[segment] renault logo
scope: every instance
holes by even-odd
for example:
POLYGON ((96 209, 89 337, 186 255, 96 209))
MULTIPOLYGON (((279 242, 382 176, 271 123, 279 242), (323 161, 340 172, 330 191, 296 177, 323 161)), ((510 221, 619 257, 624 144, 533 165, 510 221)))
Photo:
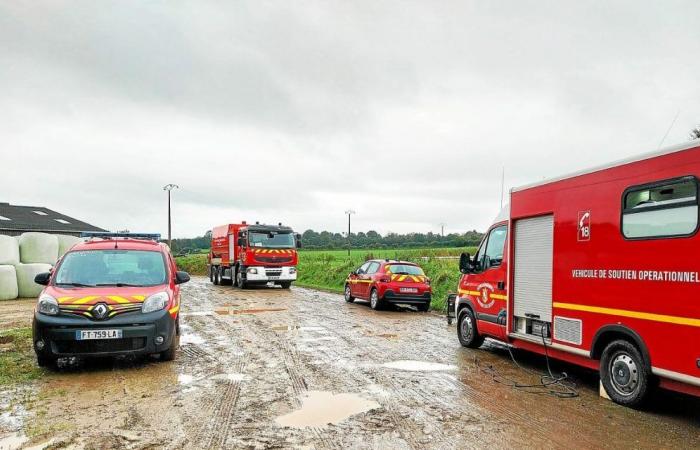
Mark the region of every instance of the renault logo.
POLYGON ((92 315, 97 319, 104 319, 106 316, 108 312, 108 308, 107 307, 104 303, 100 303, 95 306, 92 311, 92 315))

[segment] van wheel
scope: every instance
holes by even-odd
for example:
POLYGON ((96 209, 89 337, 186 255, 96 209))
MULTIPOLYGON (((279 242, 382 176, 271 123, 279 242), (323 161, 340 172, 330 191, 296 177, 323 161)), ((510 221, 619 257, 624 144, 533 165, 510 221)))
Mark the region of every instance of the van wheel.
POLYGON ((349 284, 346 284, 344 290, 344 297, 345 301, 349 303, 353 303, 355 299, 352 295, 351 288, 349 284))
POLYGON ((381 299, 379 299, 377 290, 376 288, 372 288, 370 295, 370 305, 373 310, 381 310, 383 306, 383 303, 381 299))
POLYGON ((44 355, 39 353, 36 354, 37 361, 37 365, 40 367, 45 368, 49 368, 54 367, 56 363, 56 359, 44 355))
POLYGON ((600 378, 608 396, 616 403, 630 407, 637 407, 643 404, 651 390, 649 384, 650 372, 642 357, 640 352, 635 345, 625 340, 615 340, 604 349, 600 363, 600 378))
POLYGON ((214 269, 213 280, 214 285, 219 285, 220 283, 220 271, 218 266, 217 265, 214 269))
POLYGON ((179 315, 174 328, 174 334, 172 338, 170 347, 167 350, 160 352, 160 359, 163 361, 173 361, 176 355, 176 351, 179 346, 180 337, 179 326, 179 315))
POLYGON ((462 346, 470 348, 478 348, 484 343, 484 337, 479 334, 478 331, 475 318, 472 312, 469 308, 464 308, 460 313, 457 326, 458 334, 458 338, 462 346))

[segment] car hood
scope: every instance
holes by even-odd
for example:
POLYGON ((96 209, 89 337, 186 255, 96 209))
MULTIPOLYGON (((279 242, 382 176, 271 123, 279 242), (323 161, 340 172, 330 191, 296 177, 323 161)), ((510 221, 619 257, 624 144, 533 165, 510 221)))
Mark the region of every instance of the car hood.
POLYGON ((150 295, 167 290, 167 285, 157 285, 159 286, 141 287, 117 287, 115 286, 94 288, 88 287, 65 288, 54 286, 50 286, 45 289, 43 293, 53 297, 58 301, 59 306, 70 305, 95 305, 99 303, 103 303, 110 305, 141 304, 150 295))

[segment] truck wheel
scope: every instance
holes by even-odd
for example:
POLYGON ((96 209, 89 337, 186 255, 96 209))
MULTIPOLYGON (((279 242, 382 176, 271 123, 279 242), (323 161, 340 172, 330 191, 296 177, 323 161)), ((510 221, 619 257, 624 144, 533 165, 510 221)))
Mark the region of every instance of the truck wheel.
POLYGON ((349 284, 346 284, 344 290, 344 297, 345 301, 349 303, 353 303, 355 299, 352 295, 351 292, 351 288, 349 284))
POLYGON ((280 282, 280 286, 284 289, 290 289, 292 282, 286 281, 284 282, 280 282))
POLYGON ((214 278, 214 267, 212 266, 210 266, 209 270, 209 274, 210 282, 212 282, 213 284, 214 278))
POLYGON ((53 367, 56 363, 56 359, 53 358, 39 353, 36 354, 37 362, 38 367, 47 368, 53 367))
POLYGON ((378 310, 382 309, 383 305, 383 303, 381 299, 379 299, 377 290, 376 288, 372 288, 370 295, 370 305, 373 310, 378 310))
POLYGON ((479 334, 476 324, 476 321, 472 312, 469 308, 464 308, 460 313, 458 321, 458 338, 462 346, 470 348, 478 348, 484 343, 484 337, 479 334))
POLYGON ((175 358, 177 350, 179 346, 180 337, 179 326, 179 316, 174 329, 174 334, 172 338, 170 347, 167 350, 160 352, 160 359, 163 361, 173 361, 175 358))
POLYGON ((245 281, 242 276, 240 269, 236 269, 236 286, 241 289, 246 289, 247 285, 245 281))
POLYGON ((624 406, 633 407, 641 406, 647 398, 650 391, 649 381, 650 377, 649 369, 636 346, 625 340, 616 340, 609 344, 602 353, 600 364, 600 373, 601 381, 609 397, 615 402, 624 406))
POLYGON ((220 271, 218 266, 217 265, 214 269, 213 280, 214 285, 219 285, 220 283, 220 271))

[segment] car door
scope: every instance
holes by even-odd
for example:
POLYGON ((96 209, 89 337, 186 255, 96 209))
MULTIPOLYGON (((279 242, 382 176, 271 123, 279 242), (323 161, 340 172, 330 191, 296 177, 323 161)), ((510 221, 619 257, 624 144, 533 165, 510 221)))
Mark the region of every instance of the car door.
POLYGON ((493 227, 479 249, 474 261, 475 267, 474 272, 465 277, 464 292, 471 298, 478 321, 487 322, 482 328, 499 337, 505 336, 505 328, 507 313, 507 268, 504 259, 504 254, 507 237, 507 225, 503 224, 493 227))
POLYGON ((375 261, 370 263, 366 272, 363 276, 363 297, 369 298, 370 291, 372 286, 373 286, 374 280, 378 272, 381 263, 375 261))
POLYGON ((350 276, 350 284, 352 295, 355 297, 362 297, 362 277, 366 272, 371 262, 366 262, 352 274, 350 276))

